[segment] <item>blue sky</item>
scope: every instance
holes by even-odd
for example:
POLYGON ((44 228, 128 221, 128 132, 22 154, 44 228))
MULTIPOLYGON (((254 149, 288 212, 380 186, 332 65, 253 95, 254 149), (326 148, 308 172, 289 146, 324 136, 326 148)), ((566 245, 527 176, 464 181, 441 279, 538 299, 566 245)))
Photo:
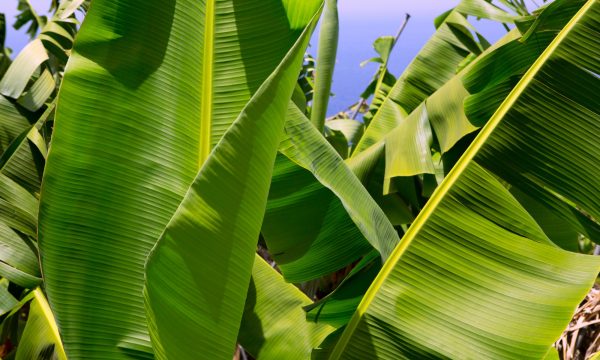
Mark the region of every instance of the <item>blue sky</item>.
MULTIPOLYGON (((390 59, 389 69, 395 76, 399 75, 435 31, 433 23, 434 18, 457 4, 459 0, 338 0, 340 24, 340 38, 332 91, 334 95, 331 100, 328 113, 333 114, 344 109, 358 100, 360 94, 368 83, 377 68, 377 64, 370 64, 362 68, 358 65, 363 61, 376 55, 372 47, 372 42, 378 37, 384 35, 395 35, 407 12, 412 16, 390 59)), ((474 22, 482 34, 492 41, 500 38, 505 32, 501 25, 487 21, 474 22)), ((309 49, 315 57, 316 49, 309 49)), ((316 38, 312 44, 317 44, 316 38)))
MULTIPOLYGON (((459 0, 338 0, 340 23, 340 41, 332 91, 335 95, 331 100, 329 113, 333 114, 342 110, 356 101, 376 69, 376 64, 371 64, 363 68, 359 66, 360 62, 376 55, 372 49, 372 42, 378 37, 384 35, 395 35, 407 12, 412 16, 406 29, 398 43, 390 60, 389 69, 397 77, 434 31, 433 18, 456 5, 459 0)), ((15 31, 12 26, 16 12, 17 0, 0 0, 0 12, 5 13, 9 24, 7 31, 7 45, 17 53, 29 40, 23 31, 15 31)), ((477 28, 492 41, 497 39, 505 32, 499 24, 488 22, 476 22, 477 28)), ((29 0, 40 13, 44 13, 49 6, 50 0, 29 0)), ((317 52, 314 47, 308 50, 315 56, 317 52)), ((316 48, 316 35, 312 42, 316 48)))
MULTIPOLYGON (((13 49, 13 54, 18 52, 28 41, 29 39, 25 32, 26 28, 25 27, 18 31, 14 30, 12 26, 13 23, 17 14, 17 8, 18 0, 0 0, 0 12, 5 14, 7 23, 7 33, 6 46, 13 49)), ((46 13, 51 2, 48 0, 30 0, 30 2, 38 11, 38 13, 42 14, 46 13)))

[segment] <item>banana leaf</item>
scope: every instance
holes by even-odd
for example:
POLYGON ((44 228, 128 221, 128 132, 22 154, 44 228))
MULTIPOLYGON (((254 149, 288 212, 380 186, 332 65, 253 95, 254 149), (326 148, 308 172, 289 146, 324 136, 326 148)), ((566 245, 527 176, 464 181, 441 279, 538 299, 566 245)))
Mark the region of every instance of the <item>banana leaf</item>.
POLYGON ((209 156, 148 258, 144 291, 150 334, 157 359, 196 359, 199 353, 211 359, 230 359, 233 354, 253 265, 258 237, 266 203, 273 166, 285 120, 285 111, 297 79, 297 73, 313 27, 317 20, 316 15, 280 65, 258 90, 209 156))
POLYGON ((477 42, 471 31, 473 28, 466 18, 467 13, 476 16, 505 21, 513 17, 485 1, 477 0, 462 0, 456 8, 450 11, 438 22, 436 33, 432 36, 399 78, 379 107, 354 152, 357 154, 374 144, 395 127, 425 99, 454 76, 458 67, 470 53, 480 54, 483 49, 481 44, 477 42))
POLYGON ((146 1, 96 0, 85 18, 67 67, 58 100, 54 134, 43 181, 39 220, 39 246, 48 299, 57 319, 67 355, 74 358, 99 359, 125 359, 131 354, 143 355, 152 352, 143 302, 144 266, 148 254, 163 232, 211 151, 298 38, 319 4, 315 1, 146 1))
POLYGON ((339 24, 337 4, 337 0, 325 0, 325 5, 320 27, 315 74, 315 83, 313 95, 313 102, 311 112, 311 120, 313 124, 319 131, 323 131, 331 90, 333 76, 336 60, 339 36, 339 24))
POLYGON ((573 203, 592 217, 596 217, 599 209, 595 191, 598 187, 598 169, 586 163, 600 160, 600 152, 594 139, 599 130, 598 104, 588 95, 600 91, 600 80, 594 75, 600 72, 598 23, 600 19, 600 3, 593 0, 586 3, 545 50, 498 109, 416 219, 369 289, 329 358, 363 358, 375 352, 379 358, 544 358, 569 321, 574 310, 593 283, 600 268, 600 260, 592 256, 570 253, 547 244, 528 233, 526 228, 536 225, 532 217, 511 218, 525 211, 506 188, 505 183, 526 191, 550 192, 565 203, 573 203), (565 131, 577 135, 565 137, 565 131))
POLYGON ((41 289, 38 288, 33 291, 33 298, 30 304, 27 322, 19 342, 15 356, 15 360, 46 359, 67 360, 64 350, 57 325, 46 299, 41 289))
POLYGON ((262 231, 270 252, 280 267, 287 281, 299 282, 317 278, 338 270, 355 261, 372 249, 376 249, 384 259, 399 239, 389 220, 361 183, 329 144, 310 126, 309 121, 292 102, 288 109, 286 124, 287 139, 283 141, 279 151, 286 156, 278 158, 270 192, 270 198, 262 231), (289 218, 289 209, 295 209, 296 217, 289 218))
POLYGON ((312 304, 311 300, 293 285, 286 283, 281 276, 257 255, 255 259, 243 317, 238 337, 240 344, 251 354, 256 358, 273 359, 310 359, 312 350, 318 346, 335 328, 324 324, 315 324, 307 321, 303 306, 312 304))

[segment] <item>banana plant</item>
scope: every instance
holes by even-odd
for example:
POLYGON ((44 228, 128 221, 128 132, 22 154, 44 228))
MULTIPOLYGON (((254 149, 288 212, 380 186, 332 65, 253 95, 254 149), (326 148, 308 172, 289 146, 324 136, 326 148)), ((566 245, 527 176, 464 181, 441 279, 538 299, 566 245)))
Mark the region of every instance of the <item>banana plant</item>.
POLYGON ((337 5, 337 0, 325 0, 325 7, 321 23, 321 27, 319 37, 319 42, 315 73, 315 85, 311 115, 311 119, 314 125, 318 130, 323 131, 331 89, 334 69, 336 60, 339 34, 339 23, 337 5))
MULTIPOLYGON (((311 176, 310 171, 295 164, 284 156, 279 156, 277 162, 262 232, 267 246, 286 279, 293 282, 311 281, 340 270, 358 260, 372 249, 360 229, 347 212, 335 193, 311 176), (323 257, 331 260, 327 262, 318 261, 323 257), (303 215, 291 216, 299 213, 303 215)), ((360 138, 355 137, 351 156, 345 161, 359 178, 399 232, 403 231, 401 226, 409 224, 421 207, 420 203, 409 196, 382 195, 383 177, 382 161, 385 149, 382 138, 393 129, 423 100, 455 75, 457 67, 472 53, 481 55, 483 46, 470 32, 474 28, 467 20, 467 14, 505 21, 513 21, 515 17, 483 1, 463 1, 440 21, 436 32, 399 78, 360 138)), ((417 198, 416 190, 407 192, 417 198)), ((349 148, 347 143, 341 147, 349 148)), ((353 134, 346 130, 349 137, 353 134)))
POLYGON ((331 353, 330 358, 361 358, 374 352, 383 358, 412 358, 421 357, 444 358, 543 358, 551 350, 550 346, 569 321, 573 308, 595 280, 600 263, 596 257, 570 253, 555 247, 510 193, 506 186, 516 187, 527 193, 551 195, 597 219, 598 209, 595 191, 581 192, 583 183, 587 189, 596 188, 596 169, 585 164, 600 155, 593 139, 600 123, 595 103, 582 93, 582 82, 587 90, 600 89, 597 74, 600 70, 597 54, 600 48, 597 23, 600 18, 600 3, 592 0, 586 2, 544 51, 503 102, 422 211, 370 287, 331 353), (564 124, 576 133, 577 145, 564 135, 564 124), (429 286, 424 282, 436 278, 436 286, 429 286))
MULTIPOLYGON (((1 132, 0 139, 0 179, 2 190, 1 200, 3 219, 0 234, 0 275, 2 279, 2 324, 0 334, 0 355, 4 358, 26 359, 53 356, 60 359, 66 359, 57 327, 41 288, 42 282, 39 266, 36 228, 41 178, 46 157, 54 111, 53 100, 76 28, 76 23, 73 14, 81 2, 75 1, 64 1, 54 9, 51 19, 44 19, 40 33, 31 31, 32 40, 12 62, 8 57, 8 52, 4 50, 0 73, 3 95, 0 95, 1 132)), ((21 8, 28 11, 33 9, 28 2, 21 2, 21 8)), ((21 14, 16 23, 27 20, 25 14, 21 14)), ((6 25, 2 16, 2 29, 6 25)))
MULTIPOLYGON (((447 155, 452 155, 450 150, 464 137, 475 130, 487 121, 486 115, 492 113, 515 85, 515 80, 523 76, 523 72, 533 64, 543 49, 539 45, 549 46, 550 41, 556 36, 556 32, 566 25, 570 16, 574 16, 578 9, 582 6, 582 2, 559 2, 537 12, 533 27, 527 28, 524 24, 520 24, 524 29, 522 37, 513 32, 495 46, 484 52, 479 60, 445 85, 432 97, 431 106, 432 115, 438 112, 437 118, 446 121, 435 129, 441 140, 446 140, 442 144, 447 155), (509 66, 500 67, 496 65, 506 63, 506 58, 515 61, 509 66), (440 128, 447 130, 455 128, 455 132, 439 131, 440 128), (457 90, 464 95, 456 96, 457 90), (531 37, 532 33, 536 34, 534 41, 531 37), (462 103, 467 99, 464 110, 462 103), (494 76, 494 68, 498 70, 494 76), (465 86, 469 91, 462 90, 465 86)), ((571 237, 571 242, 581 233, 591 237, 599 225, 589 216, 585 216, 586 212, 561 201, 557 201, 555 197, 544 196, 545 209, 538 209, 527 216, 538 220, 550 211, 557 212, 559 216, 571 217, 572 222, 566 225, 573 227, 575 237, 571 237)), ((353 284, 366 284, 365 277, 358 271, 353 274, 357 281, 349 281, 341 285, 345 290, 340 289, 347 307, 348 301, 357 305, 367 287, 358 285, 353 288, 353 284)), ((398 155, 398 152, 403 150, 400 144, 390 154, 406 161, 423 161, 431 156, 417 157, 405 152, 398 155)), ((358 175, 364 171, 364 159, 359 155, 354 163, 351 158, 349 163, 358 175)), ((338 325, 346 323, 334 312, 328 313, 338 325)), ((417 108, 418 112, 411 114, 410 119, 418 119, 423 117, 423 108, 417 108)), ((378 146, 368 148, 367 156, 374 154, 378 146)), ((517 198, 529 209, 531 208, 522 195, 517 198)), ((406 135, 410 140, 415 130, 404 127, 403 131, 413 130, 406 135)), ((374 277, 373 268, 369 266, 370 282, 374 277)), ((278 219, 285 220, 285 212, 281 210, 278 219)), ((556 242, 555 231, 550 231, 551 239, 556 242)), ((330 306, 340 306, 341 302, 332 301, 330 306)), ((517 193, 517 188, 513 186, 510 193, 517 193)), ((316 314, 322 314, 324 308, 320 307, 316 314)), ((315 263, 306 262, 306 269, 315 263)), ((396 128, 396 136, 403 133, 396 128)), ((593 46, 585 50, 593 52, 593 46)), ((552 230, 544 225, 544 231, 552 230)), ((302 261, 304 255, 294 262, 302 261)), ((336 257, 347 256, 347 252, 336 257)), ((328 259, 335 257, 332 252, 328 259)), ((281 267, 285 275, 287 269, 281 267)), ((335 264, 335 259, 329 261, 335 264)), ((391 156, 385 160, 390 161, 391 156)), ((312 242, 312 247, 317 243, 312 242)), ((330 221, 327 225, 332 226, 330 221)), ((306 254, 306 250, 301 251, 306 254)))
POLYGON ((45 172, 39 222, 40 256, 47 294, 61 331, 67 355, 72 358, 117 359, 154 352, 157 358, 197 358, 199 348, 212 358, 229 358, 233 352, 252 268, 260 223, 287 104, 297 77, 305 46, 321 5, 320 1, 167 1, 97 1, 93 3, 78 35, 58 98, 54 135, 45 172), (194 313, 183 311, 193 299, 194 313), (182 281, 164 283, 165 276, 182 281), (203 264, 207 267, 189 268, 193 264, 203 264), (189 39, 190 31, 195 34, 195 42, 189 39), (181 247, 184 241, 190 248, 181 247))
MULTIPOLYGON (((344 160, 326 139, 319 125, 329 93, 323 78, 314 96, 322 103, 318 117, 292 94, 308 41, 323 5, 320 1, 132 1, 95 0, 78 36, 56 104, 49 102, 38 112, 28 113, 8 99, 3 111, 24 125, 14 138, 7 138, 0 165, 0 199, 6 211, 0 211, 0 312, 4 313, 3 332, 19 339, 16 358, 47 356, 93 359, 157 358, 162 359, 231 358, 237 343, 256 358, 542 358, 552 353, 551 346, 600 271, 599 259, 559 249, 555 231, 540 221, 547 213, 562 221, 571 233, 593 238, 600 212, 596 192, 598 174, 590 164, 600 156, 592 135, 598 132, 598 110, 592 95, 599 86, 598 2, 559 0, 524 18, 509 14, 484 1, 466 0, 437 20, 437 33, 391 89, 366 126, 336 125, 346 140, 353 138, 344 160), (473 33, 466 15, 517 23, 518 28, 492 46, 473 33), (339 287, 317 303, 290 284, 319 278, 350 265, 339 287), (7 164, 18 171, 27 161, 19 156, 30 146, 47 162, 38 211, 39 184, 29 187, 16 172, 4 172, 7 164), (53 119, 56 124, 49 153, 37 133, 53 119), (270 264, 255 254, 259 232, 265 238, 270 264), (445 63, 428 75, 425 63, 435 60, 445 63), (437 173, 430 190, 414 188, 423 184, 437 173), (25 325, 19 316, 29 309, 30 318, 25 325), (27 289, 24 296, 15 297, 15 289, 27 289), (42 272, 37 267, 38 246, 42 272), (47 291, 49 306, 39 286, 47 291)), ((336 2, 327 3, 331 21, 336 2)), ((325 65, 325 80, 332 75, 325 65)))
MULTIPOLYGON (((82 5, 83 0, 68 0, 58 5, 50 19, 36 25, 43 25, 38 33, 32 32, 32 39, 12 61, 7 61, 7 67, 0 72, 0 110, 4 120, 1 124, 0 147, 2 154, 0 161, 0 172, 10 177, 38 197, 45 158, 46 146, 49 141, 51 129, 52 114, 46 112, 49 103, 55 98, 67 58, 73 42, 77 23, 73 13, 82 5)), ((20 5, 30 7, 29 2, 25 1, 20 5)), ((34 17, 29 21, 35 21, 34 17)), ((3 21, 1 27, 5 26, 3 21)))

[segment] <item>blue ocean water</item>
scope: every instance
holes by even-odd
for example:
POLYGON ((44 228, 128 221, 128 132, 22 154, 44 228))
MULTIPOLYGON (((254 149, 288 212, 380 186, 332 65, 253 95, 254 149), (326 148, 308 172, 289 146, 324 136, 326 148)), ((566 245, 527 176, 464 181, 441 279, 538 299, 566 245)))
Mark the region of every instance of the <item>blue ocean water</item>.
MULTIPOLYGON (((407 12, 411 17, 406 28, 395 48, 390 60, 389 68, 392 74, 398 76, 434 32, 433 20, 440 14, 456 5, 459 0, 368 0, 338 0, 340 24, 340 38, 332 92, 335 94, 331 99, 328 113, 332 115, 343 110, 358 100, 360 94, 368 84, 378 66, 372 63, 362 68, 358 65, 364 60, 376 56, 371 43, 381 35, 395 35, 407 12)), ((13 50, 13 56, 19 52, 28 41, 28 37, 23 30, 17 31, 11 27, 16 15, 17 0, 0 0, 0 12, 5 14, 8 21, 6 45, 13 50)), ((473 20, 474 24, 492 43, 506 32, 501 25, 488 21, 473 20)), ((41 15, 46 13, 51 0, 29 0, 41 15)), ((311 42, 313 46, 308 50, 313 56, 317 56, 318 28, 311 42)))

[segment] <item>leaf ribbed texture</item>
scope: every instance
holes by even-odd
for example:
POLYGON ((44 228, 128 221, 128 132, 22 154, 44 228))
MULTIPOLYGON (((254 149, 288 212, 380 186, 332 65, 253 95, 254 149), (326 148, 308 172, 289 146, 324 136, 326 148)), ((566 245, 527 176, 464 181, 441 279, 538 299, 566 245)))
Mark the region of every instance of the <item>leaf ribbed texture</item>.
MULTIPOLYGON (((286 108, 297 79, 297 70, 300 66, 317 15, 306 20, 308 26, 281 64, 259 89, 211 153, 147 260, 144 291, 151 338, 157 359, 197 359, 199 353, 208 358, 228 360, 232 357, 254 260, 256 245, 267 199, 273 165, 283 128, 286 108)), ((317 11, 319 2, 307 3, 317 11)))
POLYGON ((497 177, 518 188, 539 192, 551 192, 566 202, 572 202, 595 218, 599 209, 596 191, 598 187, 598 169, 587 162, 600 161, 600 152, 595 138, 600 126, 598 107, 589 94, 600 92, 600 69, 599 2, 592 0, 587 2, 543 53, 507 98, 428 203, 400 243, 365 296, 330 358, 359 359, 374 353, 381 359, 456 358, 538 359, 544 357, 570 320, 572 313, 593 283, 600 268, 600 261, 596 257, 570 253, 539 242, 526 228, 536 224, 529 218, 507 223, 481 208, 500 209, 505 216, 523 211, 506 190, 498 192, 503 187, 497 177), (565 136, 565 132, 577 132, 575 136, 565 136))
POLYGON ((339 24, 337 4, 337 0, 325 0, 325 4, 320 27, 319 38, 315 71, 315 82, 311 115, 311 120, 314 126, 322 133, 326 116, 331 90, 333 76, 336 60, 339 36, 339 24))
POLYGON ((280 157, 276 165, 267 212, 262 230, 269 249, 278 263, 287 281, 296 282, 314 279, 340 269, 356 260, 373 248, 379 251, 382 258, 386 258, 399 239, 387 217, 360 182, 335 151, 319 133, 311 127, 308 119, 293 103, 289 104, 286 125, 286 138, 279 149, 287 158, 280 157), (295 209, 295 216, 290 218, 290 209, 295 209))
POLYGON ((311 300, 293 285, 284 282, 283 278, 260 257, 256 256, 254 263, 253 270, 238 340, 243 347, 256 358, 267 359, 310 359, 312 350, 318 346, 334 329, 326 324, 314 324, 306 319, 306 314, 302 307, 311 304, 311 300))
POLYGON ((146 324, 142 292, 146 257, 176 210, 199 169, 200 130, 207 122, 211 124, 211 148, 215 145, 257 89, 274 70, 304 28, 306 16, 314 12, 314 6, 294 1, 216 1, 212 63, 204 66, 206 1, 178 0, 94 0, 81 28, 65 73, 58 100, 55 131, 45 173, 40 209, 39 236, 42 266, 49 300, 63 337, 67 354, 73 358, 98 359, 122 359, 132 352, 151 352, 146 324), (203 118, 202 100, 205 69, 210 72, 211 118, 203 118))
POLYGON ((41 289, 38 288, 33 291, 33 299, 30 304, 27 322, 23 331, 22 337, 20 338, 15 357, 16 360, 25 360, 46 358, 50 358, 58 360, 67 360, 56 323, 53 315, 45 297, 41 289))

